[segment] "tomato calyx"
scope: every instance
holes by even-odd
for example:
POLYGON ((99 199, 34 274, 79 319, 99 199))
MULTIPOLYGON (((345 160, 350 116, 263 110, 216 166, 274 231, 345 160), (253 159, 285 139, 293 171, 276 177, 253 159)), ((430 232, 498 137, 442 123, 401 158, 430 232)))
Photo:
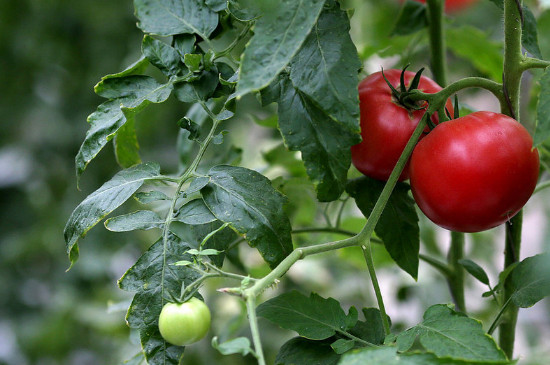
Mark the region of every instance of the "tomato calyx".
POLYGON ((422 74, 425 68, 421 68, 415 75, 410 84, 408 90, 405 84, 405 72, 409 65, 408 65, 403 68, 401 73, 400 78, 399 90, 396 89, 386 77, 382 68, 381 72, 384 79, 391 91, 392 97, 399 105, 410 111, 421 110, 426 109, 426 102, 419 103, 419 102, 415 100, 411 100, 410 95, 418 88, 422 74))

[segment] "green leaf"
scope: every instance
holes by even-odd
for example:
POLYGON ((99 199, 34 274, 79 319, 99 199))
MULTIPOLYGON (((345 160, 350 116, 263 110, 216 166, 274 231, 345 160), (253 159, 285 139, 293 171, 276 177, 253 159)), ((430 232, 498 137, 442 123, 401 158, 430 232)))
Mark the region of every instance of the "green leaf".
POLYGON ((157 363, 179 365, 183 354, 184 347, 174 346, 164 341, 158 329, 158 317, 163 306, 173 298, 179 298, 183 282, 186 286, 198 278, 198 273, 190 267, 173 265, 177 261, 193 259, 185 252, 189 248, 174 236, 170 236, 165 242, 161 239, 151 246, 124 275, 118 282, 120 288, 125 291, 136 292, 127 314, 126 319, 128 324, 131 328, 139 330, 142 347, 148 363, 153 364, 157 363))
POLYGON ((101 79, 102 81, 107 79, 114 78, 119 78, 132 75, 138 75, 143 74, 149 65, 149 60, 142 55, 137 61, 130 65, 122 71, 114 74, 110 74, 105 76, 101 79))
POLYGON ((203 57, 203 56, 199 54, 194 54, 188 53, 184 55, 184 61, 185 65, 189 68, 190 71, 195 72, 199 72, 203 57))
POLYGON ((175 218, 178 221, 188 224, 193 225, 197 225, 209 223, 216 221, 217 219, 212 213, 206 206, 202 199, 196 199, 192 200, 181 207, 177 212, 175 218))
POLYGON ((449 48, 454 54, 467 60, 478 70, 488 76, 492 79, 500 82, 502 79, 502 66, 503 62, 502 49, 502 43, 496 42, 489 38, 487 33, 480 30, 472 26, 461 26, 457 27, 448 28, 446 34, 446 42, 449 48))
POLYGON ((465 361, 447 358, 439 358, 432 354, 426 353, 398 353, 396 347, 382 347, 378 348, 364 348, 346 353, 338 364, 341 365, 426 365, 508 365, 514 363, 507 361, 465 361))
POLYGON ((205 4, 205 0, 188 0, 175 2, 171 0, 134 0, 135 14, 138 19, 138 26, 146 33, 156 34, 162 36, 167 36, 179 34, 196 34, 204 38, 208 38, 218 25, 218 16, 216 12, 211 9, 205 4))
POLYGON ((180 55, 177 50, 165 43, 151 37, 152 36, 145 35, 142 44, 142 53, 150 62, 168 77, 175 75, 180 71, 180 55))
POLYGON ((457 262, 461 265, 474 277, 482 283, 486 285, 489 285, 489 279, 486 273, 483 268, 474 262, 470 260, 466 259, 462 259, 457 262))
POLYGON ((245 337, 240 337, 218 344, 217 337, 212 338, 212 347, 217 350, 223 355, 239 354, 245 356, 253 352, 249 339, 245 337))
POLYGON ((177 124, 181 128, 186 130, 189 132, 187 138, 190 140, 195 141, 199 141, 200 139, 200 125, 196 123, 187 117, 183 117, 183 118, 179 120, 177 124))
POLYGON ((126 122, 118 131, 114 139, 115 153, 117 163, 123 168, 128 168, 142 163, 139 153, 139 146, 135 129, 135 122, 134 118, 129 118, 126 122))
POLYGON ((261 14, 261 4, 258 4, 257 0, 228 0, 228 9, 233 16, 238 19, 242 21, 249 21, 260 16, 261 14))
POLYGON ((209 71, 203 71, 198 78, 188 82, 183 82, 175 84, 174 89, 175 96, 181 101, 187 103, 194 103, 201 100, 207 100, 211 97, 219 83, 219 76, 216 68, 209 71))
POLYGON ((527 6, 523 6, 524 22, 522 32, 522 44, 525 49, 535 57, 539 59, 543 59, 539 46, 538 41, 537 22, 535 16, 527 6))
POLYGON ((219 221, 198 225, 190 225, 175 221, 170 226, 170 230, 175 234, 191 248, 195 249, 199 249, 200 245, 206 237, 216 230, 217 232, 210 236, 203 249, 213 249, 220 253, 210 256, 209 257, 213 264, 219 267, 222 267, 225 257, 224 252, 226 252, 231 243, 233 243, 238 237, 234 231, 228 227, 220 229, 223 224, 219 221))
POLYGON ((275 78, 291 60, 294 55, 299 49, 314 25, 323 7, 325 0, 280 0, 264 3, 263 16, 259 18, 254 29, 254 35, 245 49, 240 67, 239 80, 237 87, 237 96, 241 96, 251 92, 260 90, 271 83, 275 78))
POLYGON ((78 152, 75 159, 77 178, 81 175, 89 163, 116 134, 119 130, 128 120, 132 120, 134 115, 150 103, 162 103, 168 98, 172 90, 172 83, 161 84, 149 76, 126 76, 119 78, 110 78, 102 80, 95 88, 96 92, 101 96, 112 99, 101 104, 96 111, 87 118, 91 128, 87 131, 85 139, 78 152))
POLYGON ((534 134, 534 146, 538 147, 550 137, 550 68, 546 68, 542 76, 539 81, 541 88, 538 100, 536 119, 536 128, 534 134))
POLYGON ((111 218, 106 220, 104 224, 108 230, 116 232, 124 232, 136 230, 147 230, 155 228, 162 228, 164 225, 164 220, 155 212, 147 210, 140 210, 132 213, 111 218))
POLYGON ((271 267, 275 267, 281 261, 292 251, 293 247, 290 233, 291 229, 289 220, 283 210, 283 205, 285 201, 285 197, 273 188, 270 181, 264 176, 255 171, 240 167, 222 165, 211 168, 208 174, 211 180, 201 191, 204 202, 217 219, 223 222, 229 223, 232 228, 245 236, 251 247, 257 248, 264 259, 271 267))
POLYGON ((380 311, 376 308, 363 308, 362 312, 365 317, 365 321, 358 321, 352 329, 351 327, 350 333, 355 336, 360 338, 372 344, 379 345, 383 345, 385 337, 385 332, 383 323, 381 318, 380 311))
POLYGON ((195 45, 196 39, 195 35, 185 34, 180 34, 172 36, 172 44, 174 48, 179 54, 181 59, 183 60, 185 55, 191 53, 195 52, 195 45))
POLYGON ((158 191, 150 191, 148 192, 139 192, 134 195, 135 199, 142 204, 147 204, 158 201, 166 200, 170 200, 170 199, 167 195, 162 192, 158 191))
POLYGON ((479 321, 469 318, 465 315, 455 311, 446 305, 434 305, 425 312, 423 322, 403 332, 397 336, 397 343, 399 351, 408 351, 417 337, 422 346, 428 351, 439 357, 447 357, 460 360, 485 361, 507 361, 506 356, 496 344, 493 338, 486 334, 479 321))
POLYGON ((545 253, 530 257, 525 259, 518 264, 510 274, 511 287, 514 292, 512 296, 512 300, 518 307, 525 308, 532 306, 544 298, 550 295, 550 253, 545 253))
MULTIPOLYGON (((418 218, 414 201, 409 195, 410 185, 403 183, 397 183, 375 228, 376 235, 381 238, 389 254, 398 265, 416 280, 418 274, 420 241, 419 234, 418 218)), ((366 177, 362 177, 349 182, 346 190, 355 200, 358 207, 366 218, 370 215, 384 187, 385 182, 366 177)))
POLYGON ((294 86, 309 97, 324 113, 351 131, 358 134, 360 130, 359 122, 358 81, 358 71, 361 65, 356 49, 349 35, 350 25, 346 11, 340 10, 337 3, 333 3, 331 7, 325 7, 317 22, 299 50, 290 63, 290 78, 294 86))
POLYGON ((214 11, 219 12, 226 9, 227 7, 227 0, 206 0, 206 5, 214 11))
POLYGON ((391 34, 394 35, 408 35, 416 32, 428 26, 427 19, 426 8, 425 4, 420 3, 416 1, 407 0, 402 7, 396 23, 393 30, 391 34))
POLYGON ((335 353, 339 354, 343 354, 354 348, 355 344, 355 340, 348 340, 340 338, 331 344, 331 346, 335 353))
POLYGON ((143 184, 149 178, 158 175, 161 171, 157 164, 149 163, 140 165, 121 171, 82 201, 75 209, 72 213, 64 229, 64 236, 68 253, 72 266, 78 258, 78 248, 77 241, 82 237, 93 227, 110 213, 121 205, 133 195, 143 184))
POLYGON ((313 341, 300 337, 296 337, 286 342, 280 349, 275 360, 275 365, 291 365, 304 364, 327 365, 337 365, 341 356, 334 352, 330 345, 332 340, 318 341, 313 341))
POLYGON ((314 293, 307 297, 296 291, 292 291, 280 295, 265 302, 259 305, 257 309, 257 315, 266 319, 274 323, 283 328, 295 331, 301 336, 313 340, 324 340, 336 334, 346 329, 347 317, 339 302, 332 298, 325 299, 314 293))
POLYGON ((338 198, 344 190, 351 161, 350 147, 357 143, 358 135, 353 133, 346 127, 336 122, 324 113, 307 95, 296 89, 289 78, 283 77, 280 82, 280 93, 278 103, 279 127, 287 148, 292 151, 300 151, 309 177, 314 182, 319 201, 332 201, 338 198))

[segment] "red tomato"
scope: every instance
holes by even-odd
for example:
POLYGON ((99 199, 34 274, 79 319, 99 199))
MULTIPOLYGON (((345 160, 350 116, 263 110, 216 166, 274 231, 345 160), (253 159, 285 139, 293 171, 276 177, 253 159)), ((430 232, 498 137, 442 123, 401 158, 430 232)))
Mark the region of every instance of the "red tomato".
MULTIPOLYGON (((409 111, 398 103, 392 95, 391 90, 385 81, 380 71, 370 75, 360 82, 359 87, 360 111, 360 119, 362 142, 351 147, 352 161, 355 167, 366 176, 381 180, 387 180, 418 123, 425 111, 421 110, 409 111)), ((439 92, 442 88, 429 78, 422 76, 419 85, 418 89, 427 93, 439 92)), ((395 88, 399 90, 401 70, 391 69, 384 71, 384 75, 395 88)), ((414 77, 413 72, 405 71, 405 83, 407 88, 414 77)), ((401 181, 409 178, 408 163, 400 176, 401 181)), ((449 100, 446 106, 452 115, 453 109, 452 104, 449 100)), ((438 124, 438 118, 436 114, 431 117, 434 123, 438 124)))
POLYGON ((460 232, 475 232, 489 229, 497 226, 512 218, 525 204, 535 189, 539 172, 539 152, 533 148, 533 141, 527 130, 515 120, 502 114, 482 111, 440 124, 416 146, 410 161, 410 181, 413 195, 418 205, 428 218, 441 227, 460 232))
MULTIPOLYGON (((478 0, 446 0, 445 3, 445 11, 451 13, 465 9, 470 6, 478 0)), ((424 3, 427 1, 425 0, 416 0, 416 1, 424 3)))

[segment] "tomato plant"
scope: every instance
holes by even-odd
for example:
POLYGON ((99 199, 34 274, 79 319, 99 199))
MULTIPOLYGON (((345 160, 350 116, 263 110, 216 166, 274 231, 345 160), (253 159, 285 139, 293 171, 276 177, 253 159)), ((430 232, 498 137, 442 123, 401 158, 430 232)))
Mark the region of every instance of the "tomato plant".
MULTIPOLYGON (((387 180, 398 160, 419 121, 425 112, 427 105, 420 103, 420 105, 415 104, 411 107, 401 104, 393 94, 384 77, 396 90, 400 89, 401 70, 391 69, 371 74, 361 81, 358 86, 360 103, 360 121, 362 142, 351 147, 353 165, 365 175, 380 180, 387 180)), ((428 93, 435 93, 441 90, 440 86, 428 77, 421 76, 418 86, 418 90, 428 93)), ((404 71, 405 88, 409 87, 416 73, 404 71)), ((409 178, 408 164, 400 175, 400 180, 405 180, 409 178)), ((445 105, 452 115, 453 108, 450 99, 445 105)), ((438 115, 434 114, 431 118, 433 123, 437 124, 439 120, 438 115)))
POLYGON ((538 151, 533 148, 533 140, 526 128, 513 119, 502 114, 480 111, 439 125, 415 147, 410 161, 411 183, 412 193, 419 207, 434 223, 451 230, 463 232, 476 232, 495 227, 511 219, 527 202, 536 186, 539 173, 539 160, 538 151))
POLYGON ((550 293, 544 264, 547 255, 521 261, 522 207, 532 194, 550 185, 543 181, 537 185, 539 162, 536 146, 543 153, 550 136, 550 62, 543 59, 537 40, 535 16, 518 0, 492 1, 505 14, 496 21, 505 28, 490 37, 473 26, 445 18, 442 0, 428 0, 425 7, 408 1, 409 11, 396 12, 395 4, 372 0, 271 0, 262 4, 246 0, 134 0, 135 15, 143 35, 140 58, 123 70, 103 77, 93 90, 106 100, 87 118, 90 126, 75 160, 78 179, 111 140, 120 171, 81 202, 69 217, 64 233, 69 262, 75 266, 80 254, 79 242, 95 226, 114 211, 129 210, 105 220, 104 225, 110 232, 151 231, 139 236, 150 245, 117 283, 122 290, 135 293, 126 317, 129 326, 140 333, 139 357, 131 361, 176 365, 189 358, 183 346, 206 336, 211 313, 197 298, 182 304, 165 304, 166 298, 191 297, 199 290, 214 292, 225 306, 229 294, 241 305, 231 306, 226 328, 214 335, 211 345, 221 353, 206 359, 211 363, 224 355, 253 356, 258 364, 367 364, 410 363, 513 364, 518 309, 530 307, 550 293), (385 306, 375 267, 395 265, 413 279, 400 293, 427 282, 432 294, 416 298, 426 309, 422 318, 406 318, 410 323, 393 325, 385 306), (479 231, 503 224, 506 238, 493 240, 489 252, 504 252, 504 266, 485 259, 492 272, 505 271, 493 284, 484 269, 466 256, 487 258, 483 251, 465 252, 466 232, 479 231), (442 119, 456 114, 450 99, 458 95, 476 99, 480 90, 498 102, 502 113, 476 112, 449 122, 442 119), (157 127, 178 135, 173 147, 162 138, 163 155, 174 159, 163 163, 143 160, 158 155, 140 151, 138 140, 154 133, 157 127), (467 280, 475 279, 487 286, 491 302, 481 318, 468 310, 467 280), (368 278, 374 294, 347 285, 327 269, 345 271, 351 279, 368 278), (451 230, 448 253, 438 231, 419 218, 417 206, 438 224, 451 230), (319 268, 315 275, 296 275, 293 265, 320 253, 321 259, 308 261, 319 268), (333 287, 352 290, 345 299, 325 298, 313 292, 312 283, 300 277, 318 281, 325 292, 343 295, 333 287), (270 335, 258 316, 297 334, 294 338, 270 335), (433 79, 394 69, 404 63, 417 70, 429 66, 433 79), (537 76, 541 94, 519 92, 526 84, 537 76), (358 81, 364 69, 382 63, 388 68, 358 81), (173 114, 150 116, 166 105, 176 106, 173 114), (421 265, 436 267, 433 279, 426 280, 421 265), (534 141, 517 119, 535 126, 534 141), (431 285, 437 278, 446 281, 449 292, 440 293, 442 285, 431 285), (369 275, 357 275, 366 266, 369 275), (521 96, 534 99, 520 104, 521 96), (395 33, 387 27, 395 22, 395 33))
POLYGON ((210 327, 211 319, 210 311, 207 305, 202 301, 194 297, 183 303, 168 303, 164 305, 159 316, 158 324, 160 333, 165 340, 173 345, 182 346, 188 345, 196 342, 205 337, 210 327))

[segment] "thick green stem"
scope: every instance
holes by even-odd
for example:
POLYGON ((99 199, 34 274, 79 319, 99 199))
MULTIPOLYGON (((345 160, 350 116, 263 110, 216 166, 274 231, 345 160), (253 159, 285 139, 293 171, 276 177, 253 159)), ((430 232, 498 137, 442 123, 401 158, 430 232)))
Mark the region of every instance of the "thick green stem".
MULTIPOLYGON (((520 12, 517 0, 504 0, 504 31, 505 39, 503 83, 506 96, 506 104, 501 106, 504 113, 519 120, 520 112, 520 83, 523 70, 522 65, 523 60, 521 43, 522 25, 520 12)), ((505 257, 504 267, 506 268, 519 261, 520 255, 522 224, 522 213, 520 212, 506 224, 505 257)), ((513 358, 517 317, 519 308, 511 302, 503 315, 499 330, 499 345, 509 358, 513 358)), ((507 303, 513 293, 508 279, 504 284, 503 303, 507 303)), ((519 1, 520 6, 523 1, 519 1)))
MULTIPOLYGON (((447 84, 447 75, 446 68, 447 64, 445 38, 444 15, 444 1, 438 0, 428 0, 427 3, 431 59, 432 71, 436 82, 444 88, 447 84)), ((463 267, 457 263, 463 257, 464 241, 464 234, 459 232, 451 232, 451 243, 448 255, 448 265, 451 269, 448 275, 446 275, 452 297, 458 310, 464 312, 466 311, 464 291, 464 272, 463 267)))
POLYGON ((431 66, 433 75, 436 82, 443 87, 447 85, 446 69, 447 65, 446 58, 446 51, 444 25, 444 0, 427 0, 427 13, 429 33, 431 58, 431 66))
POLYGON ((465 312, 466 310, 464 290, 464 268, 457 262, 463 258, 464 243, 465 239, 464 234, 459 232, 451 232, 451 244, 447 258, 448 264, 451 270, 451 275, 447 276, 448 283, 452 297, 458 311, 465 312))
MULTIPOLYGON (((521 210, 518 214, 505 224, 506 232, 506 238, 505 242, 506 246, 505 253, 505 268, 519 261, 519 257, 521 245, 521 239, 523 215, 521 210)), ((516 326, 519 308, 511 301, 507 309, 504 313, 499 328, 499 344, 501 348, 507 355, 510 359, 513 357, 514 349, 516 326)), ((503 303, 508 303, 515 290, 511 285, 510 280, 506 280, 504 286, 503 303)))
POLYGON ((366 261, 369 273, 375 293, 380 312, 385 334, 386 336, 391 333, 390 328, 390 324, 386 312, 384 303, 379 284, 377 278, 374 266, 374 262, 372 256, 371 243, 368 239, 366 244, 361 246, 362 251, 366 261))
POLYGON ((261 342, 259 330, 256 313, 256 296, 250 296, 246 298, 247 311, 254 347, 255 355, 257 359, 259 365, 266 365, 261 342))

